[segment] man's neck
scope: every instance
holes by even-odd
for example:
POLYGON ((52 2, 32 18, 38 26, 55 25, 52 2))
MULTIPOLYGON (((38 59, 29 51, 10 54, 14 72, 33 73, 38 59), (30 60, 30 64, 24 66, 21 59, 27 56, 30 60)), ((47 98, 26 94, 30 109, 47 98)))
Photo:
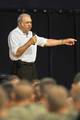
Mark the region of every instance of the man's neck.
POLYGON ((17 27, 23 32, 23 33, 28 34, 28 32, 24 31, 22 27, 20 26, 17 27))

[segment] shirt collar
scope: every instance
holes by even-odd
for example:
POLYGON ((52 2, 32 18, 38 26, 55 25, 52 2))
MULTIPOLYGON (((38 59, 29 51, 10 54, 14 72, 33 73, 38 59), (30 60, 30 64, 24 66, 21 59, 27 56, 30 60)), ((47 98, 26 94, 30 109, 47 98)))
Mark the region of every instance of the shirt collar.
POLYGON ((23 33, 23 32, 18 26, 17 28, 20 33, 20 34, 24 35, 28 35, 28 33, 23 33))

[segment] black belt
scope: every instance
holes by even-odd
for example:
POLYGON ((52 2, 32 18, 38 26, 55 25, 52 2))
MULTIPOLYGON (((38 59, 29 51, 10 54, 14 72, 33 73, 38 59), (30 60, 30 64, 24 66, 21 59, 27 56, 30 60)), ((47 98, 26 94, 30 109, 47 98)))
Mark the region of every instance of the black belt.
POLYGON ((33 62, 26 62, 19 60, 17 61, 16 62, 16 63, 24 65, 33 65, 35 63, 33 62))

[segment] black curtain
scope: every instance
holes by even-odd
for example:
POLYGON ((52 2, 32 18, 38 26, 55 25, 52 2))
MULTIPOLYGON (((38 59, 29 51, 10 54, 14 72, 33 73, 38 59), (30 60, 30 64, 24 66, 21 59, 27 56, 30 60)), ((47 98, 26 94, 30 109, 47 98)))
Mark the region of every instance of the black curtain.
MULTIPOLYGON (((72 81, 72 79, 75 73, 76 67, 75 69, 76 64, 75 57, 75 47, 77 46, 56 46, 58 47, 53 47, 50 50, 50 62, 51 60, 50 64, 51 72, 50 72, 52 77, 55 77, 57 79, 58 83, 63 84, 67 86, 71 86, 70 85, 72 81)), ((50 23, 49 27, 49 32, 50 38, 61 38, 59 39, 64 38, 62 39, 67 38, 72 38, 76 37, 74 35, 74 17, 72 13, 69 13, 69 11, 63 11, 65 10, 61 11, 63 10, 60 11, 52 12, 48 15, 50 15, 50 19, 49 23, 50 23)))
POLYGON ((11 70, 11 64, 12 66, 10 59, 9 60, 8 49, 7 38, 9 33, 12 29, 16 27, 16 23, 18 12, 15 11, 17 10, 10 10, 2 9, 4 10, 0 10, 0 17, 1 15, 0 20, 0 73, 3 74, 4 73, 9 74, 11 70))
POLYGON ((9 10, 4 9, 2 10, 0 10, 0 17, 1 15, 0 22, 0 51, 1 55, 0 60, 0 72, 1 74, 6 73, 4 74, 9 74, 11 70, 11 67, 12 63, 9 58, 8 51, 7 38, 9 33, 12 29, 16 27, 17 23, 17 18, 19 14, 23 12, 27 12, 31 14, 33 21, 33 27, 32 29, 37 35, 42 36, 48 38, 59 38, 57 39, 72 37, 72 38, 76 38, 79 41, 73 46, 61 46, 42 48, 38 47, 36 63, 37 68, 38 72, 38 77, 40 78, 48 76, 56 78, 57 82, 64 85, 68 87, 70 87, 71 84, 74 76, 76 73, 80 71, 80 44, 79 40, 80 36, 80 14, 79 10, 73 10, 67 9, 69 10, 61 9, 7 9, 9 10))
POLYGON ((55 9, 59 8, 63 8, 66 9, 64 8, 68 9, 75 8, 73 9, 80 8, 80 0, 0 0, 0 8, 3 8, 1 9, 6 8, 11 8, 9 9, 16 8, 14 9, 19 8, 30 8, 28 9, 33 8, 37 8, 41 9, 44 8, 42 9, 47 8, 55 8, 55 9))

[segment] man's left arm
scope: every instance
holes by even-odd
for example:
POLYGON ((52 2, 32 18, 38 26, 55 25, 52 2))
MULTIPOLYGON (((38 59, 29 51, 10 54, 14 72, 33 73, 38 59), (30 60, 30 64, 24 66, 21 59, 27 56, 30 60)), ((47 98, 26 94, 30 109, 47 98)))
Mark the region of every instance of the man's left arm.
POLYGON ((60 40, 56 39, 47 39, 47 41, 45 45, 46 46, 52 46, 63 45, 67 45, 71 46, 74 45, 77 40, 73 38, 67 38, 65 39, 58 39, 60 40))

